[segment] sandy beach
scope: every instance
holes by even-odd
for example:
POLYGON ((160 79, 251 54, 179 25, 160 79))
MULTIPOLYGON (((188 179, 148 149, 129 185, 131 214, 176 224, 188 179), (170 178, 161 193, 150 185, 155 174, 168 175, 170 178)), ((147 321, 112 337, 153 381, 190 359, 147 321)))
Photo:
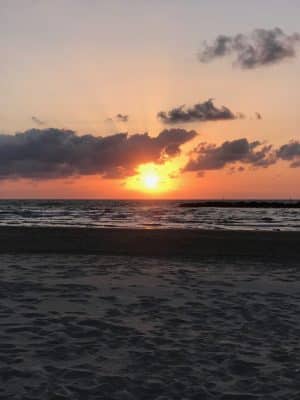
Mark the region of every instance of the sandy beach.
POLYGON ((212 399, 235 400, 273 399, 298 400, 300 395, 300 301, 299 286, 300 274, 298 262, 270 261, 246 258, 212 257, 172 259, 129 256, 30 254, 1 254, 0 259, 0 305, 1 321, 0 344, 0 400, 43 399, 122 399, 164 400, 171 399, 212 399))
POLYGON ((96 228, 44 227, 0 227, 0 253, 44 253, 122 255, 156 257, 188 257, 198 259, 202 257, 257 257, 266 259, 300 260, 300 231, 275 231, 271 232, 257 231, 243 231, 172 229, 162 229, 96 228))

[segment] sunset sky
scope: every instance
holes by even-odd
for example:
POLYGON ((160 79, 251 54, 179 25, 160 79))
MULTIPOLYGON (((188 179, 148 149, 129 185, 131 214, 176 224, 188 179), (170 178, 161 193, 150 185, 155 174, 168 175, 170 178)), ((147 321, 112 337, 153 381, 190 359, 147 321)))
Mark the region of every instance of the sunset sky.
POLYGON ((223 1, 211 0, 109 0, 1 0, 0 5, 0 42, 1 56, 0 93, 0 198, 234 198, 300 198, 300 28, 299 24, 300 0, 254 0, 250 1, 230 0, 223 1))

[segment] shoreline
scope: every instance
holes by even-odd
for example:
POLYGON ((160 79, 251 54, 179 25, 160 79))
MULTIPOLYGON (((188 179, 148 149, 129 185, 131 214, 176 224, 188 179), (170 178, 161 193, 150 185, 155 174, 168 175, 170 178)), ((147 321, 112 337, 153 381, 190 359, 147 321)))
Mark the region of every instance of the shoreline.
POLYGON ((140 256, 153 257, 189 257, 193 258, 210 257, 257 257, 269 259, 295 259, 300 260, 300 232, 271 231, 234 231, 212 230, 162 229, 103 228, 43 227, 0 227, 0 254, 44 253, 91 254, 140 256))

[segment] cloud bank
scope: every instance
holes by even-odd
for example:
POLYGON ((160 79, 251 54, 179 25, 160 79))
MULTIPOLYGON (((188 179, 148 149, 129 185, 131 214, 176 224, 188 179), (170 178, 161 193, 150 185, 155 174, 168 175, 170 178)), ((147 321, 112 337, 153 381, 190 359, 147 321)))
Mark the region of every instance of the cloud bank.
POLYGON ((207 63, 219 58, 229 55, 234 55, 235 59, 233 64, 243 69, 252 69, 264 66, 275 64, 285 60, 296 56, 296 48, 300 41, 300 34, 296 33, 289 35, 285 34, 280 28, 268 29, 255 29, 250 35, 240 34, 233 36, 219 35, 213 43, 209 45, 205 42, 198 55, 200 62, 207 63))
MULTIPOLYGON (((226 141, 222 144, 218 146, 214 144, 200 143, 194 150, 189 161, 183 171, 195 171, 201 174, 205 171, 210 170, 218 170, 234 164, 247 164, 254 167, 267 167, 276 162, 277 158, 272 149, 272 145, 266 145, 258 141, 249 142, 246 138, 243 138, 231 141, 226 141)), ((240 165, 237 170, 243 170, 240 165)))
POLYGON ((224 106, 218 108, 213 104, 213 100, 210 99, 202 103, 198 103, 191 107, 187 108, 183 105, 172 109, 166 112, 162 111, 157 114, 157 116, 163 123, 167 124, 186 123, 198 121, 203 122, 207 121, 230 120, 235 119, 240 117, 234 114, 230 109, 224 106))
POLYGON ((291 162, 290 166, 293 168, 300 167, 300 142, 296 141, 291 141, 291 142, 282 146, 278 149, 277 154, 278 158, 283 159, 281 160, 291 161, 291 162))
POLYGON ((197 132, 180 129, 163 130, 157 137, 150 137, 147 133, 141 134, 135 134, 131 136, 125 133, 119 133, 104 137, 98 137, 91 135, 79 136, 71 130, 51 129, 33 129, 13 135, 0 135, 0 179, 28 178, 33 179, 52 179, 83 175, 98 174, 106 178, 122 178, 134 174, 136 168, 139 164, 149 162, 161 162, 167 158, 179 155, 181 146, 195 137, 197 132))
MULTIPOLYGON (((162 131, 155 137, 151 137, 146 133, 142 134, 138 133, 130 136, 126 133, 119 133, 103 137, 89 135, 79 136, 74 131, 50 128, 48 129, 33 129, 13 135, 0 134, 0 179, 14 179, 23 178, 36 180, 41 179, 55 179, 97 174, 105 178, 123 178, 133 175, 140 164, 151 162, 160 163, 179 155, 181 151, 181 146, 195 138, 198 133, 182 129, 166 129, 162 131)), ((281 160, 288 161, 292 168, 300 167, 300 142, 294 140, 274 150, 272 145, 259 141, 249 141, 245 137, 236 140, 226 141, 219 145, 204 142, 199 144, 190 154, 190 158, 182 172, 194 171, 201 175, 208 170, 219 170, 227 168, 229 172, 239 172, 244 170, 246 166, 258 168, 265 168, 281 160)))

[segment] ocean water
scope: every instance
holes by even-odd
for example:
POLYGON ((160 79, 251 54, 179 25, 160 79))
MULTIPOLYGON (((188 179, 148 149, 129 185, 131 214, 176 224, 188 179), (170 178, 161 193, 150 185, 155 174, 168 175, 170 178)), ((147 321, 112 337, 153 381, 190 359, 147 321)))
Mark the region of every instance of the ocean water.
POLYGON ((286 208, 269 208, 265 209, 255 208, 233 208, 211 207, 190 208, 180 207, 181 201, 147 200, 132 201, 98 200, 0 200, 0 226, 45 226, 80 227, 139 228, 149 229, 168 228, 241 230, 269 230, 300 231, 300 209, 294 208, 286 208))

